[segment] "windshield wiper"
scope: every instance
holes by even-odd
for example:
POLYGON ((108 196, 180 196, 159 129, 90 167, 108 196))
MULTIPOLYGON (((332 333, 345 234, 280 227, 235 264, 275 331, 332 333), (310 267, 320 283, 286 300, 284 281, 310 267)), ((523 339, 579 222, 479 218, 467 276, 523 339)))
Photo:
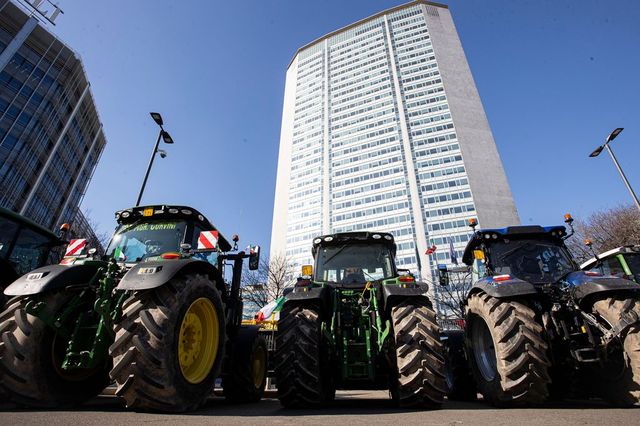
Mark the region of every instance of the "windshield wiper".
POLYGON ((506 252, 499 256, 499 260, 500 258, 501 260, 508 256, 525 247, 525 245, 520 245, 506 252))
POLYGON ((345 249, 349 246, 344 245, 346 246, 343 246, 339 249, 332 255, 327 259, 324 262, 325 267, 329 262, 339 254, 345 249))

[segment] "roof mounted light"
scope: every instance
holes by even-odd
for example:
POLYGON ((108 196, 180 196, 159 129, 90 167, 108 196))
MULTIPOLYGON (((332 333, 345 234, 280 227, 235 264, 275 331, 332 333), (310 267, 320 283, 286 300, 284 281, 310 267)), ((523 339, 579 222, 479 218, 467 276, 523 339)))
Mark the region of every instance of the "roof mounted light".
POLYGON ((324 240, 325 242, 329 242, 333 241, 334 238, 331 236, 327 236, 329 237, 325 237, 324 240))
POLYGON ((125 211, 121 213, 121 217, 123 218, 127 218, 129 217, 131 213, 129 211, 125 211))
POLYGON ((386 235, 383 237, 387 240, 391 241, 393 238, 391 235, 386 235))
POLYGON ((200 221, 204 221, 204 217, 200 214, 199 213, 198 218, 200 221))
POLYGON ((373 233, 372 238, 377 240, 382 238, 380 234, 374 234, 373 233))
POLYGON ((313 240, 314 245, 315 244, 319 244, 322 241, 321 238, 317 238, 313 240))
POLYGON ((186 215, 191 215, 192 213, 192 211, 187 209, 182 209, 181 212, 186 215))

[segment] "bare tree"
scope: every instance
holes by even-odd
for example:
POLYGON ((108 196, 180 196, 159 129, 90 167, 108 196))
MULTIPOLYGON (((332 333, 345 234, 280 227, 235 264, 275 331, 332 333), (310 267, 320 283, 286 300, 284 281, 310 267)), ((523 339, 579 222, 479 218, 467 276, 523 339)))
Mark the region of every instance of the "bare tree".
POLYGON ((467 266, 461 266, 459 267, 450 267, 446 274, 449 282, 445 285, 436 284, 434 290, 434 295, 438 309, 438 313, 442 319, 459 319, 464 317, 464 313, 461 304, 465 301, 473 283, 472 268, 467 266))
POLYGON ((258 269, 254 271, 246 270, 243 274, 242 285, 243 283, 243 298, 249 302, 253 303, 260 308, 272 301, 282 297, 284 289, 295 285, 295 275, 294 266, 290 260, 283 256, 275 256, 267 260, 262 260, 258 269))
POLYGON ((578 261, 582 262, 593 257, 593 253, 584 243, 584 239, 590 239, 593 244, 593 249, 597 254, 623 245, 640 244, 640 213, 634 205, 626 205, 595 212, 586 219, 582 220, 577 219, 574 224, 575 230, 575 235, 567 240, 567 245, 578 261))

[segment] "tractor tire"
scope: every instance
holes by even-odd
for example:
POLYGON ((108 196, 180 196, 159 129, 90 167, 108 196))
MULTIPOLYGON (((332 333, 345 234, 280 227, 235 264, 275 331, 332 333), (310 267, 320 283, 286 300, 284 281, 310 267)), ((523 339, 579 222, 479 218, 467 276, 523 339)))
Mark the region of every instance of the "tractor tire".
POLYGON ((497 406, 515 406, 540 404, 546 401, 549 395, 548 386, 551 380, 548 371, 551 364, 547 355, 548 345, 543 336, 543 327, 535 320, 535 312, 523 304, 515 301, 501 300, 481 292, 469 296, 466 312, 466 344, 467 352, 476 383, 485 400, 497 406))
POLYGON ((114 364, 109 376, 117 383, 116 394, 125 400, 127 407, 142 411, 182 412, 199 408, 213 393, 213 388, 222 363, 226 338, 224 311, 220 295, 213 282, 206 275, 187 275, 174 278, 159 288, 136 292, 123 304, 123 317, 115 327, 116 337, 110 349, 114 364))
POLYGON ((447 396, 449 400, 466 401, 477 401, 477 388, 466 357, 464 351, 464 330, 451 330, 442 333, 447 337, 444 344, 445 350, 445 367, 448 390, 447 396))
MULTIPOLYGON (((627 331, 618 353, 614 355, 610 361, 591 375, 594 387, 602 397, 617 406, 640 406, 640 323, 636 322, 627 331)), ((640 317, 640 300, 628 298, 624 296, 614 296, 595 302, 592 309, 609 324, 613 326, 617 324, 623 315, 635 314, 636 318, 640 317)))
POLYGON ((285 304, 281 312, 276 335, 275 372, 278 394, 281 405, 287 408, 316 408, 324 406, 333 399, 335 392, 331 378, 333 373, 326 365, 328 359, 322 339, 320 314, 318 306, 304 306, 285 304))
MULTIPOLYGON (((66 407, 82 403, 98 395, 109 383, 108 373, 111 362, 106 361, 104 366, 99 368, 64 371, 62 367, 68 340, 58 336, 56 332, 40 319, 25 312, 25 306, 32 297, 18 297, 9 301, 5 309, 0 315, 0 386, 14 403, 28 407, 43 408, 66 407)), ((59 313, 74 295, 68 293, 58 292, 37 296, 45 305, 44 314, 53 317, 59 313)), ((70 315, 69 319, 71 330, 78 315, 70 315)))
POLYGON ((430 303, 420 299, 407 299, 391 308, 391 319, 394 336, 396 367, 397 374, 391 390, 392 397, 400 407, 412 407, 439 408, 443 402, 447 387, 445 373, 445 363, 443 346, 440 340, 439 329, 434 312, 430 303))
POLYGON ((226 399, 231 402, 235 403, 258 402, 263 396, 266 384, 268 360, 268 350, 265 338, 251 327, 241 327, 236 337, 230 340, 228 344, 233 346, 228 355, 223 368, 222 382, 223 392, 226 399))

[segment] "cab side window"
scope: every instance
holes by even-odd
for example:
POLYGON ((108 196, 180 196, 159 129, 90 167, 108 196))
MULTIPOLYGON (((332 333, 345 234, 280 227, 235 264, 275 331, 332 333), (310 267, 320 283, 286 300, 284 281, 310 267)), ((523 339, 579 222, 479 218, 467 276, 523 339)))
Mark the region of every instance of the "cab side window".
MULTIPOLYGON (((209 252, 195 253, 194 258, 206 261, 216 267, 218 266, 217 260, 218 260, 218 251, 213 251, 209 252)), ((198 240, 199 236, 202 231, 208 231, 197 225, 194 227, 193 238, 191 244, 193 250, 197 250, 198 244, 198 240)))
POLYGON ((18 230, 18 226, 17 224, 3 218, 0 221, 0 258, 4 258, 7 257, 8 251, 11 245, 16 238, 18 230))
POLYGON ((618 277, 625 278, 625 273, 620 263, 616 257, 612 257, 614 258, 607 259, 602 262, 601 268, 595 268, 597 269, 601 269, 601 272, 606 275, 612 275, 618 277))

